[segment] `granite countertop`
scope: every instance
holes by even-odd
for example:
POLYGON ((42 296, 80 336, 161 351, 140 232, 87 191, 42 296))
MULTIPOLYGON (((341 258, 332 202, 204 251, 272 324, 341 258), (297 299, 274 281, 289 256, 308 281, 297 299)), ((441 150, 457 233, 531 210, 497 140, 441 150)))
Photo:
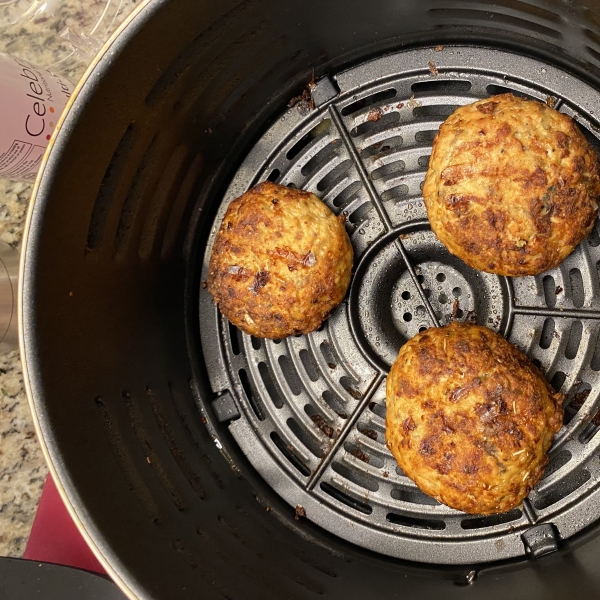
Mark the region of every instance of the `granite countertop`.
MULTIPOLYGON (((48 470, 36 436, 24 388, 19 351, 0 354, 0 556, 21 557, 24 551, 48 470)), ((0 13, 0 51, 28 60, 37 65, 66 76, 75 82, 81 77, 101 42, 105 41, 135 5, 137 0, 63 0, 56 15, 39 14, 33 19, 12 25, 3 23, 0 13), (80 47, 75 52, 69 40, 73 41, 80 47)), ((0 239, 20 250, 23 229, 31 192, 31 185, 0 179, 0 239)))

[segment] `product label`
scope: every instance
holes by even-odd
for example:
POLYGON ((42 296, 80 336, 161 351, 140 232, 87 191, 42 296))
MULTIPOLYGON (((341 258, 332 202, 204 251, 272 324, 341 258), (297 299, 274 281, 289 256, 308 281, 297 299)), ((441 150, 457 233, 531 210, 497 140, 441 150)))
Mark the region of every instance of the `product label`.
POLYGON ((56 123, 71 93, 71 85, 68 81, 37 67, 26 61, 0 54, 0 177, 28 181, 34 180, 56 123))
POLYGON ((6 152, 0 154, 0 171, 5 177, 13 179, 25 179, 34 178, 41 163, 45 150, 45 146, 34 145, 30 143, 16 140, 6 152))

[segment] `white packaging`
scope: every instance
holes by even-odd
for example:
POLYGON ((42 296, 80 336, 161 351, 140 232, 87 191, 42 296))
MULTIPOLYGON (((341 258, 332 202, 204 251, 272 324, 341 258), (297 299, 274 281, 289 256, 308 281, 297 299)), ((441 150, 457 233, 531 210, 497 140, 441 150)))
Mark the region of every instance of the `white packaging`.
POLYGON ((72 92, 73 85, 66 79, 39 68, 22 59, 0 54, 0 177, 16 180, 30 182, 34 180, 41 164, 44 153, 57 122, 72 92))

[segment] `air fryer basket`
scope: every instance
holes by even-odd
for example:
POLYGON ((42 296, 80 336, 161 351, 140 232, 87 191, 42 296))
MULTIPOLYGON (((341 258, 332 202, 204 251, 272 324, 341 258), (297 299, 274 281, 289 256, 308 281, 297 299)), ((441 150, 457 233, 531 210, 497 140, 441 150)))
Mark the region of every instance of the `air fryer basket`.
POLYGON ((145 3, 88 74, 59 130, 36 190, 23 253, 21 304, 22 350, 33 411, 49 462, 83 532, 122 589, 136 598, 269 598, 438 596, 487 598, 591 595, 600 590, 598 519, 600 515, 600 469, 595 419, 600 399, 600 236, 596 230, 560 268, 536 278, 507 279, 474 272, 448 254, 429 230, 420 193, 434 131, 454 107, 506 89, 546 101, 575 118, 596 147, 599 127, 600 10, 567 2, 435 2, 224 2, 158 1, 145 3), (422 328, 454 318, 487 324, 524 349, 568 396, 566 426, 557 438, 546 477, 519 510, 491 518, 469 517, 433 503, 400 472, 383 446, 384 378, 399 345, 422 328), (202 283, 215 228, 229 200, 266 178, 315 191, 337 212, 344 212, 357 257, 349 296, 319 331, 279 342, 261 341, 240 334, 219 315, 202 283), (314 75, 313 103, 295 99, 314 75))

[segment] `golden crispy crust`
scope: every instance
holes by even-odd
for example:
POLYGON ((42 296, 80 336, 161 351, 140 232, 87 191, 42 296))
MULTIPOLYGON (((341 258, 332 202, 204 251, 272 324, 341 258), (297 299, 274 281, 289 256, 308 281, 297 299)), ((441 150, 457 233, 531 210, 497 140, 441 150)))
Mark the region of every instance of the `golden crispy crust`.
POLYGON ((542 476, 553 436, 563 424, 562 394, 554 392, 537 368, 518 350, 499 335, 484 327, 454 322, 443 328, 429 329, 417 335, 402 347, 387 379, 386 441, 389 448, 404 472, 425 492, 448 506, 468 513, 489 514, 507 511, 519 505, 542 476))
POLYGON ((600 186, 598 157, 572 119, 539 102, 503 94, 458 108, 441 126, 435 140, 423 191, 423 195, 432 229, 449 250, 473 268, 508 276, 534 275, 559 265, 589 233, 597 217, 600 186))
POLYGON ((223 314, 234 324, 247 333, 259 337, 276 339, 299 333, 308 333, 318 328, 327 315, 343 298, 349 285, 353 260, 353 250, 344 226, 344 219, 336 217, 318 197, 311 193, 286 187, 265 181, 230 203, 215 240, 209 264, 208 288, 223 314))

